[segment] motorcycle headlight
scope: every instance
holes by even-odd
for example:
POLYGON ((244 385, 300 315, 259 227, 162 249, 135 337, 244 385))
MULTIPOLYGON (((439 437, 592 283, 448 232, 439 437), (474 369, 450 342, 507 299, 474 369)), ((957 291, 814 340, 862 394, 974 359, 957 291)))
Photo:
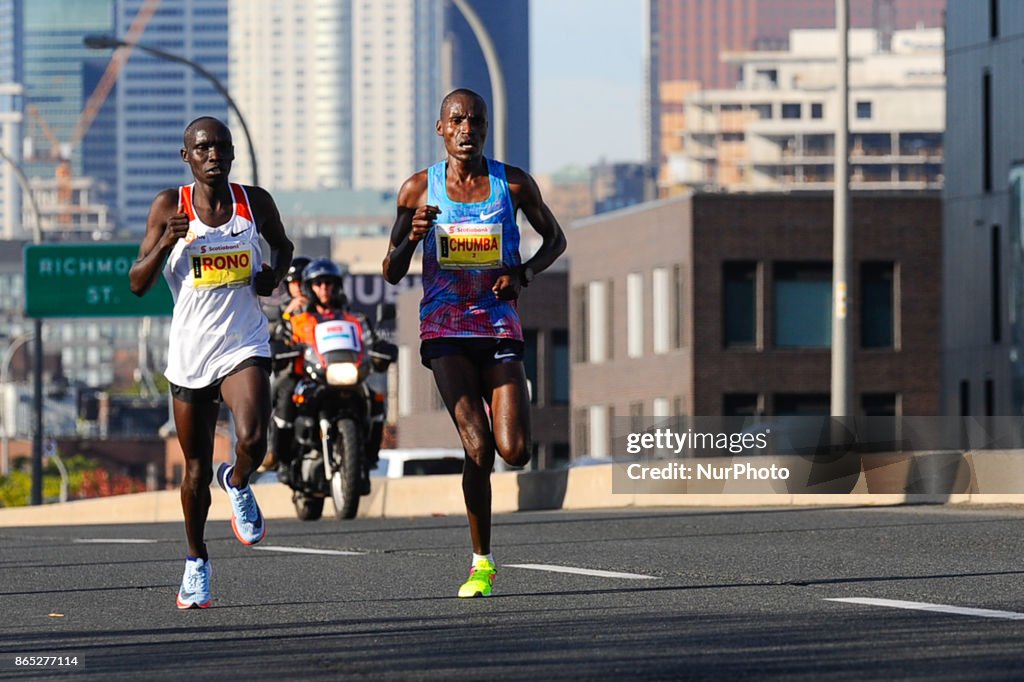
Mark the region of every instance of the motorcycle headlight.
POLYGON ((359 374, 358 366, 354 363, 350 362, 342 362, 338 363, 330 363, 327 368, 326 375, 326 380, 329 385, 338 386, 350 386, 354 385, 358 382, 359 374))

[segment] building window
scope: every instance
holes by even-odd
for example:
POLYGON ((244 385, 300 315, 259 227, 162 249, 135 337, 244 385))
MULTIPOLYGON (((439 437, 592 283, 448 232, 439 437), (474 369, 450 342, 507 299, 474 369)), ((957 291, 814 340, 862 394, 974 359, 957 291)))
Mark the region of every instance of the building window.
POLYGON ((895 293, 896 293, 894 264, 886 262, 866 262, 861 264, 861 292, 862 296, 861 315, 861 344, 863 348, 891 348, 895 346, 895 293))
POLYGON ((999 0, 989 0, 989 25, 990 37, 994 39, 999 37, 999 0))
POLYGON ((603 405, 594 405, 589 408, 589 452, 584 453, 597 457, 606 457, 610 456, 609 442, 610 438, 611 408, 603 405))
POLYGON ((757 297, 756 284, 757 263, 745 262, 723 262, 723 338, 725 347, 751 346, 756 344, 757 297))
POLYGON ((611 346, 612 333, 611 326, 611 283, 604 281, 590 282, 587 288, 587 343, 589 351, 587 362, 598 364, 611 360, 613 350, 611 346))
POLYGON ((576 340, 574 361, 581 363, 587 362, 589 355, 589 313, 588 287, 584 284, 574 288, 575 316, 576 340))
POLYGON ((810 114, 812 119, 823 119, 823 103, 811 103, 810 108, 810 114))
POLYGON ((800 103, 783 103, 781 106, 781 115, 782 119, 801 119, 802 107, 800 103))
POLYGON ((828 416, 830 412, 830 396, 826 394, 813 393, 799 394, 782 393, 774 395, 774 415, 779 416, 828 416))
POLYGON ((629 407, 630 427, 630 433, 639 433, 645 429, 644 418, 644 405, 643 401, 635 401, 630 403, 629 407))
POLYGON ((576 452, 582 456, 590 453, 590 424, 589 415, 590 413, 588 408, 581 408, 574 411, 573 427, 576 452))
POLYGON ((995 400, 994 381, 991 379, 986 379, 984 383, 985 416, 995 416, 995 400))
POLYGON ((398 386, 398 415, 403 416, 412 414, 413 407, 412 406, 412 353, 409 345, 402 345, 399 347, 398 368, 399 377, 398 386))
MULTIPOLYGON (((626 287, 627 327, 626 333, 627 337, 627 357, 636 358, 643 356, 644 329, 643 273, 631 273, 627 276, 626 287)), ((661 313, 656 305, 653 318, 657 321, 661 313)))
POLYGON ((568 443, 562 442, 556 442, 551 444, 549 463, 550 467, 556 469, 563 468, 568 465, 570 458, 570 447, 568 443))
POLYGON ((761 413, 761 408, 759 402, 759 395, 755 393, 728 393, 722 395, 722 415, 727 417, 746 416, 759 416, 761 413))
POLYGON ((779 348, 828 348, 831 342, 831 312, 832 284, 831 263, 776 263, 774 271, 775 346, 779 348))
POLYGON ((959 386, 959 412, 960 416, 970 416, 970 388, 969 381, 965 380, 961 380, 959 386))
POLYGON ((679 316, 679 308, 673 300, 671 274, 668 268, 655 268, 652 272, 652 322, 653 350, 655 354, 664 354, 677 345, 673 345, 671 336, 676 320, 679 316))
POLYGON ((857 119, 865 120, 872 118, 872 102, 868 101, 857 101, 855 105, 855 115, 857 119))
POLYGON ((993 182, 992 163, 993 159, 992 112, 992 80, 991 73, 986 70, 983 75, 982 86, 982 122, 983 129, 982 134, 983 192, 991 192, 993 188, 993 182))
POLYGON ((538 346, 539 336, 537 330, 523 330, 524 342, 523 361, 524 369, 528 383, 529 396, 531 404, 538 404, 538 397, 541 387, 538 382, 538 361, 539 351, 538 346))
POLYGON ((772 119, 772 105, 765 103, 755 103, 750 106, 750 109, 755 112, 760 120, 768 120, 772 119))
POLYGON ((898 395, 895 393, 866 393, 861 396, 861 409, 863 416, 870 417, 893 417, 898 415, 898 395))
POLYGON ((551 379, 552 385, 551 396, 552 404, 564 405, 569 403, 570 393, 569 340, 567 330, 554 330, 552 334, 551 379))
POLYGON ((991 293, 990 297, 991 309, 991 333, 992 343, 1001 343, 1001 323, 1002 317, 1001 294, 1001 252, 1000 225, 992 225, 991 230, 991 250, 990 287, 991 293))
POLYGON ((671 346, 674 349, 682 348, 685 342, 684 315, 684 289, 685 283, 683 265, 675 265, 672 270, 674 287, 673 288, 673 297, 671 305, 672 331, 671 346))
POLYGON ((652 416, 657 419, 664 419, 672 416, 672 402, 667 398, 655 398, 652 402, 652 416))

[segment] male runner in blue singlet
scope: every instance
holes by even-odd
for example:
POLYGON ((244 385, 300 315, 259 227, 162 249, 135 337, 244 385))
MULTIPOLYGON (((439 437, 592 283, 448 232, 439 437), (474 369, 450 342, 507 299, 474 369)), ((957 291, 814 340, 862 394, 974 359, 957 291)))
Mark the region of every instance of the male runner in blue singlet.
POLYGON ((440 394, 458 430, 466 455, 462 484, 473 550, 470 578, 459 588, 458 597, 489 596, 496 572, 491 550, 491 472, 496 451, 511 466, 526 465, 532 452, 527 389, 523 363, 523 336, 516 305, 521 289, 555 261, 566 247, 563 231, 542 198, 534 179, 522 170, 482 156, 488 129, 487 106, 476 92, 460 88, 445 96, 435 130, 444 140, 446 159, 409 177, 399 190, 397 214, 383 266, 384 278, 394 285, 406 275, 417 244, 423 242, 423 298, 420 305, 421 361, 433 372, 440 394), (531 259, 522 263, 519 252, 519 229, 514 219, 521 209, 544 242, 531 259), (489 420, 484 401, 492 412, 489 420))

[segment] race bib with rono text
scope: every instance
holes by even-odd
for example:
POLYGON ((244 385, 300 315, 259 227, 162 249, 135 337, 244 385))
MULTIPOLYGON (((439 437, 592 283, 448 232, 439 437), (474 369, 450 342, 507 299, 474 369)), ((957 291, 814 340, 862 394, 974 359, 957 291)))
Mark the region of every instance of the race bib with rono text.
POLYGON ((223 287, 237 287, 248 286, 251 282, 253 271, 253 259, 251 247, 238 242, 234 243, 192 246, 190 250, 191 280, 194 289, 211 289, 223 287))

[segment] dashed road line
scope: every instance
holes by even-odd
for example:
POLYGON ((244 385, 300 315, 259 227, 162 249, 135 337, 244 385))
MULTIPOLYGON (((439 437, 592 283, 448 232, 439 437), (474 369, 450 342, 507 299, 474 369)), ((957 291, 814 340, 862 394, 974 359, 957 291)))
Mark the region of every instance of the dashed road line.
POLYGON ((630 573, 609 571, 565 566, 541 564, 506 564, 502 567, 519 568, 560 573, 566 573, 599 577, 638 580, 655 580, 659 577, 630 573))
POLYGON ((273 546, 268 546, 261 545, 252 548, 255 550, 276 552, 289 553, 306 554, 340 556, 359 556, 367 554, 367 552, 358 551, 334 550, 299 547, 273 546))
POLYGON ((1024 613, 1008 611, 961 607, 949 605, 886 599, 868 598, 829 598, 824 601, 829 601, 912 610, 934 612, 977 617, 1016 620, 1024 620, 1024 613))

